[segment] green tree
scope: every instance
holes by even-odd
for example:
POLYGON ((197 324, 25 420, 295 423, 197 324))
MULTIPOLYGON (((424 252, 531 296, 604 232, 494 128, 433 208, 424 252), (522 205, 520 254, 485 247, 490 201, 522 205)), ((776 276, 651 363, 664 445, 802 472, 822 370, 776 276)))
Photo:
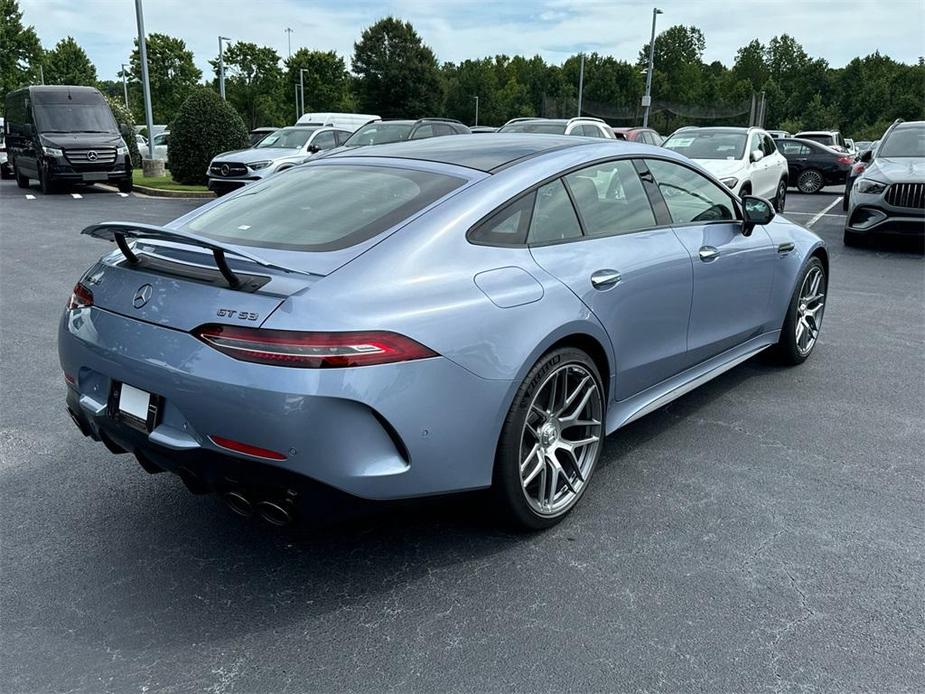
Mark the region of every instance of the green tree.
MULTIPOLYGON (((180 106, 198 84, 202 77, 201 70, 194 64, 192 52, 187 49, 184 40, 163 34, 153 33, 148 35, 146 42, 153 117, 156 123, 168 124, 172 121, 180 106)), ((141 69, 137 38, 130 60, 130 104, 137 121, 144 121, 144 106, 141 82, 141 69)))
POLYGON ((439 113, 443 100, 441 80, 436 58, 432 50, 424 44, 412 25, 388 16, 364 30, 359 41, 354 44, 353 71, 358 76, 356 86, 359 107, 365 112, 378 113, 385 118, 404 117, 415 118, 439 113))
POLYGON ((0 0, 0 54, 0 103, 8 92, 38 80, 37 69, 41 59, 42 49, 33 26, 23 26, 21 12, 17 0, 0 0))
POLYGON ((53 49, 45 53, 43 61, 45 84, 68 85, 96 86, 97 80, 97 71, 84 50, 72 37, 68 36, 59 41, 53 49))
POLYGON ((286 62, 286 70, 283 87, 285 94, 284 101, 288 120, 288 113, 294 112, 294 84, 300 84, 300 69, 306 70, 301 76, 304 83, 305 112, 351 111, 356 107, 351 92, 351 78, 344 60, 333 51, 318 51, 302 48, 297 51, 286 62))
POLYGON ((107 100, 114 117, 119 127, 120 132, 128 147, 133 168, 141 168, 141 156, 137 144, 134 119, 130 110, 125 107, 123 99, 114 97, 106 96, 107 100))
MULTIPOLYGON (((249 129, 261 126, 281 123, 282 114, 281 83, 282 71, 279 65, 280 59, 274 48, 262 47, 250 42, 236 42, 227 47, 223 55, 225 71, 225 91, 228 102, 239 112, 249 129)), ((217 78, 218 74, 218 59, 210 61, 217 78)))
POLYGON ((211 88, 197 87, 184 101, 172 122, 168 154, 172 179, 185 184, 203 184, 207 182, 206 172, 210 162, 216 155, 226 151, 248 147, 247 129, 238 112, 211 88))
POLYGON ((752 91, 759 91, 764 85, 770 76, 766 58, 765 48, 759 40, 755 39, 738 50, 732 72, 735 79, 748 82, 752 91))

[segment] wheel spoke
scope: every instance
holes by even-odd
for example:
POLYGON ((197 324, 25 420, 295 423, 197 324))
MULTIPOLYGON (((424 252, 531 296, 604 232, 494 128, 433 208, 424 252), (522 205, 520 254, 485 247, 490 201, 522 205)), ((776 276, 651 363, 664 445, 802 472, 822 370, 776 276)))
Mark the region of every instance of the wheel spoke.
POLYGON ((580 482, 584 483, 584 478, 577 458, 573 450, 563 448, 568 458, 570 466, 573 468, 574 475, 580 482))
POLYGON ((559 411, 559 413, 564 412, 574 401, 582 391, 583 389, 591 379, 591 375, 586 375, 579 383, 571 394, 566 396, 563 406, 559 411))
POLYGON ((796 340, 799 346, 802 342, 802 338, 805 331, 805 324, 801 316, 797 325, 796 332, 796 340))
POLYGON ((525 472, 529 464, 532 460, 540 451, 540 447, 539 443, 536 443, 528 454, 523 460, 520 465, 521 475, 525 472))
POLYGON ((548 460, 546 465, 544 465, 544 470, 548 470, 548 474, 544 475, 548 478, 548 485, 545 491, 546 497, 545 495, 544 503, 547 507, 551 507, 554 501, 558 485, 559 474, 559 470, 557 466, 548 463, 548 460))
POLYGON ((523 486, 525 487, 531 483, 536 477, 539 474, 543 471, 546 466, 544 456, 539 455, 536 463, 532 470, 523 478, 523 486))
POLYGON ((583 439, 577 440, 570 440, 564 439, 560 442, 563 448, 572 451, 595 442, 599 441, 599 436, 592 435, 583 439))
POLYGON ((560 426, 563 428, 574 425, 573 424, 584 410, 598 386, 592 381, 587 385, 583 396, 578 405, 573 409, 572 414, 560 418, 560 426))

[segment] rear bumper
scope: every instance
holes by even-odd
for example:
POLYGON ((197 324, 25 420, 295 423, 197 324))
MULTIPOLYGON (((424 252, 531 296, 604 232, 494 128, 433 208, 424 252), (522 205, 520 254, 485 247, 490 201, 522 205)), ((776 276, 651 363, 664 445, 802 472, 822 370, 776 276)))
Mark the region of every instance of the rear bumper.
POLYGON ((482 379, 442 357, 402 363, 346 369, 293 369, 239 362, 210 348, 189 334, 137 321, 96 308, 65 312, 59 327, 59 358, 69 382, 67 404, 89 436, 104 438, 171 471, 199 468, 209 477, 221 476, 224 461, 238 461, 228 469, 240 474, 241 468, 263 478, 278 475, 315 480, 356 496, 371 499, 394 499, 479 488, 490 486, 496 445, 512 384, 508 381, 482 379), (112 418, 109 397, 114 382, 126 383, 163 397, 157 422, 150 434, 138 431, 112 418), (220 448, 209 439, 212 434, 284 454, 284 461, 260 460, 220 448))

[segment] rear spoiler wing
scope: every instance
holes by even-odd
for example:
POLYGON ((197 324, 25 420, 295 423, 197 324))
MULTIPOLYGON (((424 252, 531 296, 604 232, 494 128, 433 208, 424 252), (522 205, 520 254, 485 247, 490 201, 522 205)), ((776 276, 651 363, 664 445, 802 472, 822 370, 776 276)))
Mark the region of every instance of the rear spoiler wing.
POLYGON ((219 271, 232 288, 236 288, 241 284, 240 280, 227 263, 226 253, 242 258, 264 267, 290 273, 309 275, 313 274, 308 272, 270 262, 241 249, 240 247, 208 238, 191 232, 143 223, 113 221, 95 224, 84 228, 81 233, 96 238, 115 242, 129 263, 135 264, 140 261, 126 239, 156 239, 182 243, 200 247, 211 251, 219 271))

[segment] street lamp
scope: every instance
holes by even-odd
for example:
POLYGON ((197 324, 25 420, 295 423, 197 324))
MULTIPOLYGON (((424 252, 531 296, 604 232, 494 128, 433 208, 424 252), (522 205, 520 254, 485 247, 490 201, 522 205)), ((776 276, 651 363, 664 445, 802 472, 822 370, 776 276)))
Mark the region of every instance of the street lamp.
POLYGON ((127 88, 127 80, 126 78, 127 74, 126 65, 122 63, 122 76, 124 95, 124 100, 126 109, 129 109, 129 104, 127 88))
POLYGON ((580 67, 579 82, 578 109, 577 117, 581 117, 582 109, 583 84, 584 78, 585 55, 583 52, 581 55, 580 67))
POLYGON ((138 38, 139 54, 145 110, 147 133, 149 145, 148 152, 148 157, 150 160, 152 153, 152 148, 151 143, 153 139, 153 114, 152 110, 145 35, 143 15, 142 0, 135 0, 136 8, 136 16, 138 32, 138 38))
POLYGON ((304 73, 307 69, 301 68, 299 70, 300 84, 301 106, 300 112, 300 116, 305 113, 304 96, 304 73))
POLYGON ((479 95, 478 97, 477 95, 473 97, 475 102, 475 119, 474 126, 478 126, 479 110, 479 95))
POLYGON ((227 37, 220 36, 218 37, 219 47, 219 87, 220 95, 223 100, 225 99, 225 84, 223 58, 223 41, 230 41, 231 39, 227 37))
POLYGON ((643 126, 647 128, 651 104, 651 88, 654 58, 654 47, 656 23, 656 16, 663 13, 659 8, 653 8, 652 25, 649 55, 648 66, 646 80, 646 92, 642 102, 644 109, 643 126))
POLYGON ((288 27, 284 30, 287 34, 288 56, 291 60, 291 34, 293 30, 288 27))

